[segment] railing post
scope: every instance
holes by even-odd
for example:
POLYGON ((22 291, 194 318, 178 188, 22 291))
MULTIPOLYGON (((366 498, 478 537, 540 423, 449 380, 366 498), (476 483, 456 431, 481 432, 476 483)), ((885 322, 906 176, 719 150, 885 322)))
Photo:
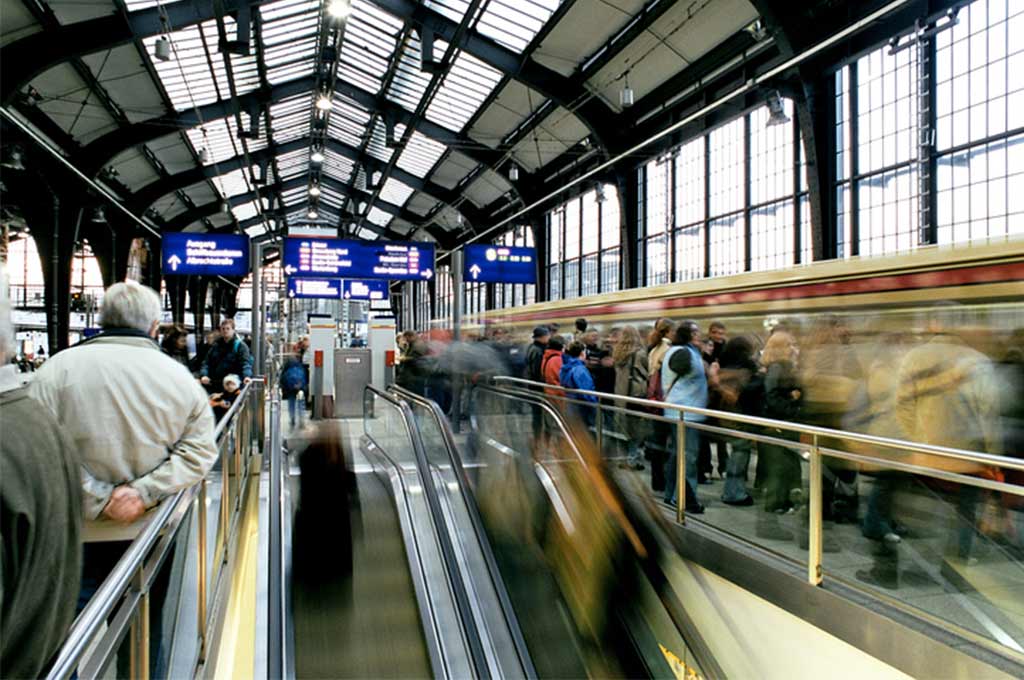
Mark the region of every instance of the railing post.
POLYGON ((222 557, 222 564, 227 562, 227 547, 229 539, 229 524, 230 518, 229 514, 230 492, 230 472, 228 455, 225 447, 221 452, 221 470, 222 482, 220 510, 221 517, 220 522, 219 540, 217 548, 218 552, 223 552, 222 557))
POLYGON ((809 481, 810 489, 808 530, 809 534, 808 549, 808 580, 811 585, 818 586, 822 581, 822 521, 823 499, 822 463, 817 434, 814 434, 810 451, 809 468, 809 481))
MULTIPOLYGON (((604 457, 603 434, 603 408, 600 399, 596 403, 596 410, 595 432, 596 442, 599 453, 602 458, 604 457)), ((572 398, 572 395, 565 395, 569 398, 572 398)))
POLYGON ((683 419, 683 414, 679 414, 680 416, 677 426, 676 448, 677 462, 676 475, 677 473, 677 506, 676 511, 677 517, 677 521, 681 524, 685 522, 685 512, 687 488, 686 487, 686 461, 685 438, 686 433, 685 422, 683 419))
POLYGON ((206 626, 207 592, 207 513, 206 505, 207 495, 206 480, 199 481, 200 487, 198 497, 198 604, 199 652, 199 663, 204 664, 206 657, 206 626))

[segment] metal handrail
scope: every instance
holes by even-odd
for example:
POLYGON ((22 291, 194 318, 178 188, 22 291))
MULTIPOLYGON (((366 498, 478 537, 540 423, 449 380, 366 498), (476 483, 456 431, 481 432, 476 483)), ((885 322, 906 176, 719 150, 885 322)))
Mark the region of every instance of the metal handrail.
MULTIPOLYGON (((670 410, 767 428, 779 429, 824 438, 840 439, 884 448, 888 448, 1010 469, 1024 471, 1024 460, 1009 457, 929 444, 920 443, 816 426, 745 415, 737 413, 681 405, 664 402, 587 390, 576 389, 507 376, 497 376, 493 379, 496 384, 508 383, 535 388, 554 389, 563 392, 597 397, 605 400, 625 403, 648 408, 670 410)), ((644 416, 643 412, 629 411, 629 415, 644 416)), ((687 421, 687 426, 698 426, 699 422, 687 421)), ((595 402, 582 402, 596 407, 595 402)), ((878 462, 886 462, 884 458, 878 462)))
MULTIPOLYGON (((79 668, 90 645, 102 634, 108 618, 129 588, 139 593, 127 615, 122 618, 125 627, 139 625, 144 633, 132 638, 140 648, 142 660, 148 655, 148 592, 150 585, 143 577, 154 578, 154 570, 146 571, 146 559, 162 540, 165 551, 154 560, 158 565, 178 535, 187 514, 186 509, 198 498, 199 525, 199 625, 200 647, 199 662, 203 662, 206 637, 206 596, 205 479, 185 489, 180 490, 163 501, 76 619, 48 674, 47 679, 69 678, 79 668), (140 622, 135 610, 144 609, 144 621, 140 622)), ((244 419, 237 416, 255 400, 256 389, 263 381, 257 378, 244 387, 240 395, 214 430, 219 455, 229 434, 245 427, 244 419)), ((133 663, 132 672, 147 679, 149 670, 146 664, 133 663)), ((222 459, 225 484, 228 472, 225 455, 222 459)), ((222 528, 223 542, 227 543, 229 526, 222 528)), ((228 501, 222 497, 222 505, 228 501)))
POLYGON ((499 571, 496 559, 486 534, 482 517, 469 489, 470 484, 451 430, 447 425, 447 419, 440 407, 436 402, 397 385, 393 385, 389 388, 402 398, 420 405, 431 413, 437 423, 445 443, 445 451, 454 471, 460 495, 468 512, 474 533, 478 540, 488 572, 495 589, 519 659, 523 669, 525 677, 530 679, 538 677, 523 636, 521 627, 512 605, 511 600, 499 571))
POLYGON ((436 488, 429 482, 432 478, 428 459, 418 428, 414 427, 415 417, 407 403, 386 392, 368 384, 363 390, 381 398, 398 408, 412 444, 419 474, 422 482, 421 486, 433 519, 449 579, 449 583, 457 605, 457 612, 462 624, 466 639, 477 675, 485 679, 490 677, 489 667, 483 651, 476 623, 470 613, 469 600, 451 539, 447 532, 443 531, 444 515, 436 488))

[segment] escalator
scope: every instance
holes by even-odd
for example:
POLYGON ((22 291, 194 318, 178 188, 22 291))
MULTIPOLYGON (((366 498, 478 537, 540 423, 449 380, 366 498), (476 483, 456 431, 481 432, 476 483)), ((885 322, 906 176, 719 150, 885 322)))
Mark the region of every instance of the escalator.
POLYGON ((430 457, 433 474, 440 477, 454 502, 465 502, 465 512, 450 518, 458 535, 483 535, 490 577, 502 595, 511 628, 521 634, 518 642, 539 677, 724 677, 664 576, 656 555, 675 550, 654 506, 634 507, 628 504, 597 461, 585 455, 559 411, 542 400, 525 397, 509 410, 506 395, 482 387, 474 391, 472 423, 468 435, 454 435, 446 417, 435 403, 396 387, 391 390, 409 404, 430 457), (540 421, 543 437, 533 437, 533 423, 540 421))

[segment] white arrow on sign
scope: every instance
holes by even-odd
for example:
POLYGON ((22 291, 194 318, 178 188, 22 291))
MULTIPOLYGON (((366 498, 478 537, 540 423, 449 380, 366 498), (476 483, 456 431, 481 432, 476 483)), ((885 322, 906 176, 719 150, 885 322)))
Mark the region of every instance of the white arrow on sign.
POLYGON ((473 264, 469 270, 472 275, 474 280, 476 280, 481 272, 481 268, 477 264, 473 264))
POLYGON ((289 291, 288 293, 288 297, 290 298, 294 298, 295 296, 295 292, 293 291, 289 291))
POLYGON ((293 273, 298 270, 293 266, 289 264, 284 267, 285 274, 289 275, 293 274, 293 273))
POLYGON ((168 260, 168 264, 171 264, 172 271, 176 271, 177 267, 181 262, 181 260, 176 254, 171 256, 168 260))
POLYGON ((351 295, 351 293, 347 291, 344 294, 344 298, 346 299, 350 299, 351 295))
POLYGON ((424 278, 428 279, 432 277, 433 273, 431 269, 429 269, 422 271, 421 274, 424 278))

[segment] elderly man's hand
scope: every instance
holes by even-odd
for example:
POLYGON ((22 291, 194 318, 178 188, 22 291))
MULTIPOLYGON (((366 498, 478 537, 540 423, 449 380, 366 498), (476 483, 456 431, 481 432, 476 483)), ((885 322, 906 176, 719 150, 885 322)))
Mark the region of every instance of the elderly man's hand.
POLYGON ((103 511, 103 515, 114 521, 122 523, 130 523, 136 520, 145 513, 145 505, 138 491, 128 486, 120 486, 114 489, 108 502, 103 511))
POLYGON ((210 384, 210 378, 206 376, 202 376, 199 380, 201 384, 206 385, 210 384))
POLYGON ((252 378, 248 377, 245 377, 243 380, 243 384, 248 384, 251 382, 252 378))

